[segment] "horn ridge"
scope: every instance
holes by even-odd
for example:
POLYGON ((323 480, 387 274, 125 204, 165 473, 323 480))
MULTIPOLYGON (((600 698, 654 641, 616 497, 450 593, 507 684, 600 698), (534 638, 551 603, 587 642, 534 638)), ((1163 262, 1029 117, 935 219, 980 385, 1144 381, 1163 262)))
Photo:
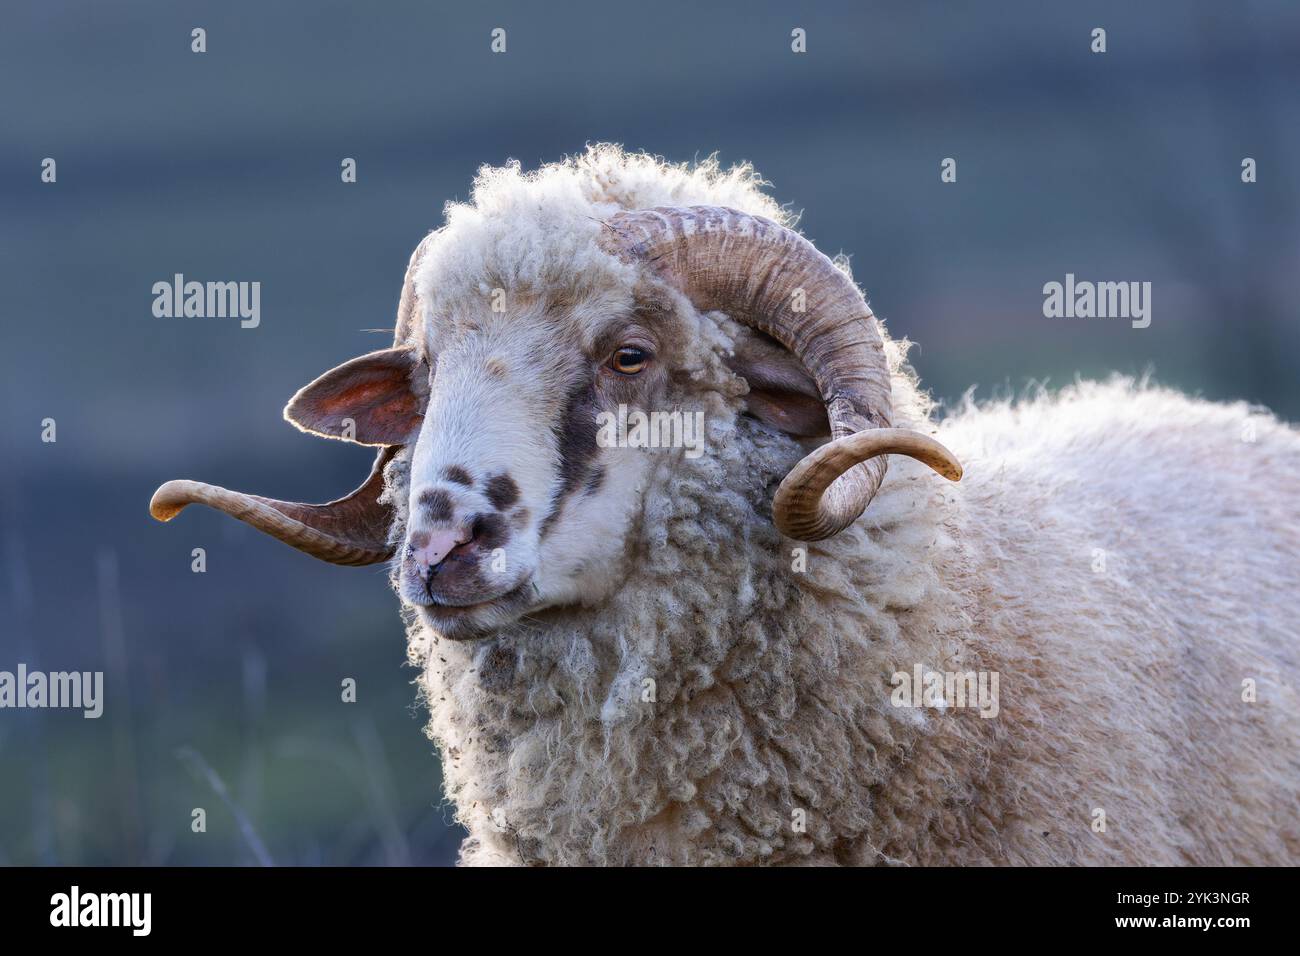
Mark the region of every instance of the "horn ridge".
POLYGON ((392 556, 393 548, 387 542, 388 509, 377 501, 383 490, 383 469, 396 453, 398 446, 389 446, 380 451, 365 482, 350 494, 330 502, 315 504, 282 501, 230 490, 222 487, 189 480, 169 480, 155 492, 150 504, 150 513, 159 521, 170 521, 190 503, 204 504, 250 525, 314 557, 340 565, 361 566, 383 562, 392 556))
POLYGON ((835 453, 813 453, 788 474, 774 503, 774 520, 782 532, 803 540, 818 540, 839 533, 863 513, 884 479, 888 454, 921 452, 950 470, 956 458, 936 456, 927 444, 905 441, 892 426, 891 377, 878 324, 856 284, 802 235, 769 219, 725 207, 691 206, 620 211, 609 218, 598 241, 607 251, 624 259, 643 262, 660 278, 682 291, 700 311, 720 310, 778 340, 801 360, 817 384, 827 409, 835 453), (889 440, 851 441, 880 429, 893 433, 889 440), (796 292, 804 309, 795 308, 796 292))

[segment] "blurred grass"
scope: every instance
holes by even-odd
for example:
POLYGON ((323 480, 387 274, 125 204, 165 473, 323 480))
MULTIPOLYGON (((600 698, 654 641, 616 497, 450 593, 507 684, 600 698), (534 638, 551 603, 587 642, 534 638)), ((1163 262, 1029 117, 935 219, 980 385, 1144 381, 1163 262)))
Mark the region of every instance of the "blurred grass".
MULTIPOLYGON (((79 710, 6 710, 0 725, 0 860, 6 863, 256 865, 258 840, 277 864, 338 865, 444 865, 453 861, 462 835, 442 801, 438 762, 423 732, 424 715, 415 705, 414 671, 405 665, 395 604, 340 616, 307 639, 316 648, 294 660, 243 635, 208 645, 207 663, 199 670, 185 660, 170 668, 121 608, 165 610, 135 597, 166 578, 128 573, 124 590, 112 548, 88 557, 100 580, 85 615, 95 622, 94 653, 77 652, 77 642, 51 641, 43 648, 29 638, 43 589, 33 586, 32 553, 18 535, 9 534, 4 552, 10 607, 7 632, 30 670, 105 670, 103 717, 87 720, 79 710), (388 620, 387 653, 371 653, 377 621, 388 620), (207 832, 191 832, 192 809, 205 808, 207 832), (356 680, 357 701, 343 702, 343 678, 356 680), (214 774, 229 793, 213 787, 214 774)), ((190 582, 208 582, 208 574, 191 575, 187 558, 178 565, 190 582)), ((194 629, 181 625, 170 633, 183 639, 194 629)), ((208 560, 220 561, 227 553, 217 546, 208 560)), ((283 558, 293 554, 273 543, 283 558)))
POLYGON ((437 765, 412 705, 412 689, 392 674, 356 673, 361 695, 356 704, 342 704, 334 675, 308 671, 281 680, 264 715, 252 720, 232 681, 214 681, 228 692, 199 692, 165 714, 133 715, 130 731, 141 780, 147 780, 138 805, 123 803, 123 791, 111 785, 122 773, 112 749, 97 745, 102 738, 79 712, 25 712, 18 721, 6 721, 0 747, 6 775, 0 791, 0 816, 11 822, 49 813, 49 830, 8 826, 0 833, 0 858, 11 862, 110 864, 254 864, 258 861, 231 810, 207 780, 180 752, 189 748, 223 779, 233 801, 265 844, 274 863, 319 865, 444 864, 451 862, 462 834, 448 825, 452 811, 441 803, 437 765), (207 833, 191 832, 191 810, 205 808, 207 833), (43 753, 48 759, 48 789, 36 780, 43 753), (132 853, 131 832, 139 833, 138 851, 132 853))

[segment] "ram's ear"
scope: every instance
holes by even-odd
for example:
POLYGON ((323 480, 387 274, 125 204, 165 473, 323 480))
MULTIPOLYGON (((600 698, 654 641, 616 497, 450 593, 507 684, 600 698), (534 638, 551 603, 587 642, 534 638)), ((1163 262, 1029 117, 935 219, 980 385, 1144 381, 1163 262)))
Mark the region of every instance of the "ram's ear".
POLYGON ((284 418, 303 431, 365 445, 398 445, 408 443, 419 428, 427 395, 427 379, 423 374, 423 366, 412 348, 400 347, 373 352, 353 359, 327 372, 300 390, 284 409, 284 418))
POLYGON ((830 427, 825 405, 814 380, 794 354, 769 337, 760 333, 752 333, 738 338, 734 354, 727 359, 728 368, 747 380, 750 390, 744 398, 747 413, 774 427, 797 437, 830 436, 830 427))

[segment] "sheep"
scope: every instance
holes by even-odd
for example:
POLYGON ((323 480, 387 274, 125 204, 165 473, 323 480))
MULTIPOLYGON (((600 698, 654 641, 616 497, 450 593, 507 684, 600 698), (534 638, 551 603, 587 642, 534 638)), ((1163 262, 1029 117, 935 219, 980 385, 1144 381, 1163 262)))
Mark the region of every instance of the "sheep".
POLYGON ((480 170, 469 202, 447 205, 444 226, 421 241, 406 270, 393 347, 349 361, 299 391, 284 413, 301 430, 379 447, 374 470, 356 493, 325 506, 278 502, 190 481, 163 484, 150 507, 164 521, 195 500, 218 508, 326 561, 390 565, 450 799, 467 831, 462 864, 1203 864, 1300 862, 1295 650, 1287 646, 1300 592, 1300 441, 1294 428, 1246 404, 1213 404, 1124 377, 939 413, 907 362, 908 342, 890 338, 840 261, 833 264, 802 238, 751 167, 682 166, 603 144, 525 175, 517 163, 480 170), (617 410, 704 415, 702 452, 639 446, 608 425, 617 410), (910 692, 934 673, 979 679, 998 699, 964 707, 952 690, 910 692))

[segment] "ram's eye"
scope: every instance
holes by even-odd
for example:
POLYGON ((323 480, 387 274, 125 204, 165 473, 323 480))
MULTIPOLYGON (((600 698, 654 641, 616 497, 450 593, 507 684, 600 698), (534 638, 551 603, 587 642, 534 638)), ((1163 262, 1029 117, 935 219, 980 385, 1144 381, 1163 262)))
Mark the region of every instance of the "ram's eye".
POLYGON ((642 371, 650 359, 650 355, 646 350, 631 346, 626 346, 618 349, 609 360, 608 365, 615 371, 625 375, 635 375, 642 371))

